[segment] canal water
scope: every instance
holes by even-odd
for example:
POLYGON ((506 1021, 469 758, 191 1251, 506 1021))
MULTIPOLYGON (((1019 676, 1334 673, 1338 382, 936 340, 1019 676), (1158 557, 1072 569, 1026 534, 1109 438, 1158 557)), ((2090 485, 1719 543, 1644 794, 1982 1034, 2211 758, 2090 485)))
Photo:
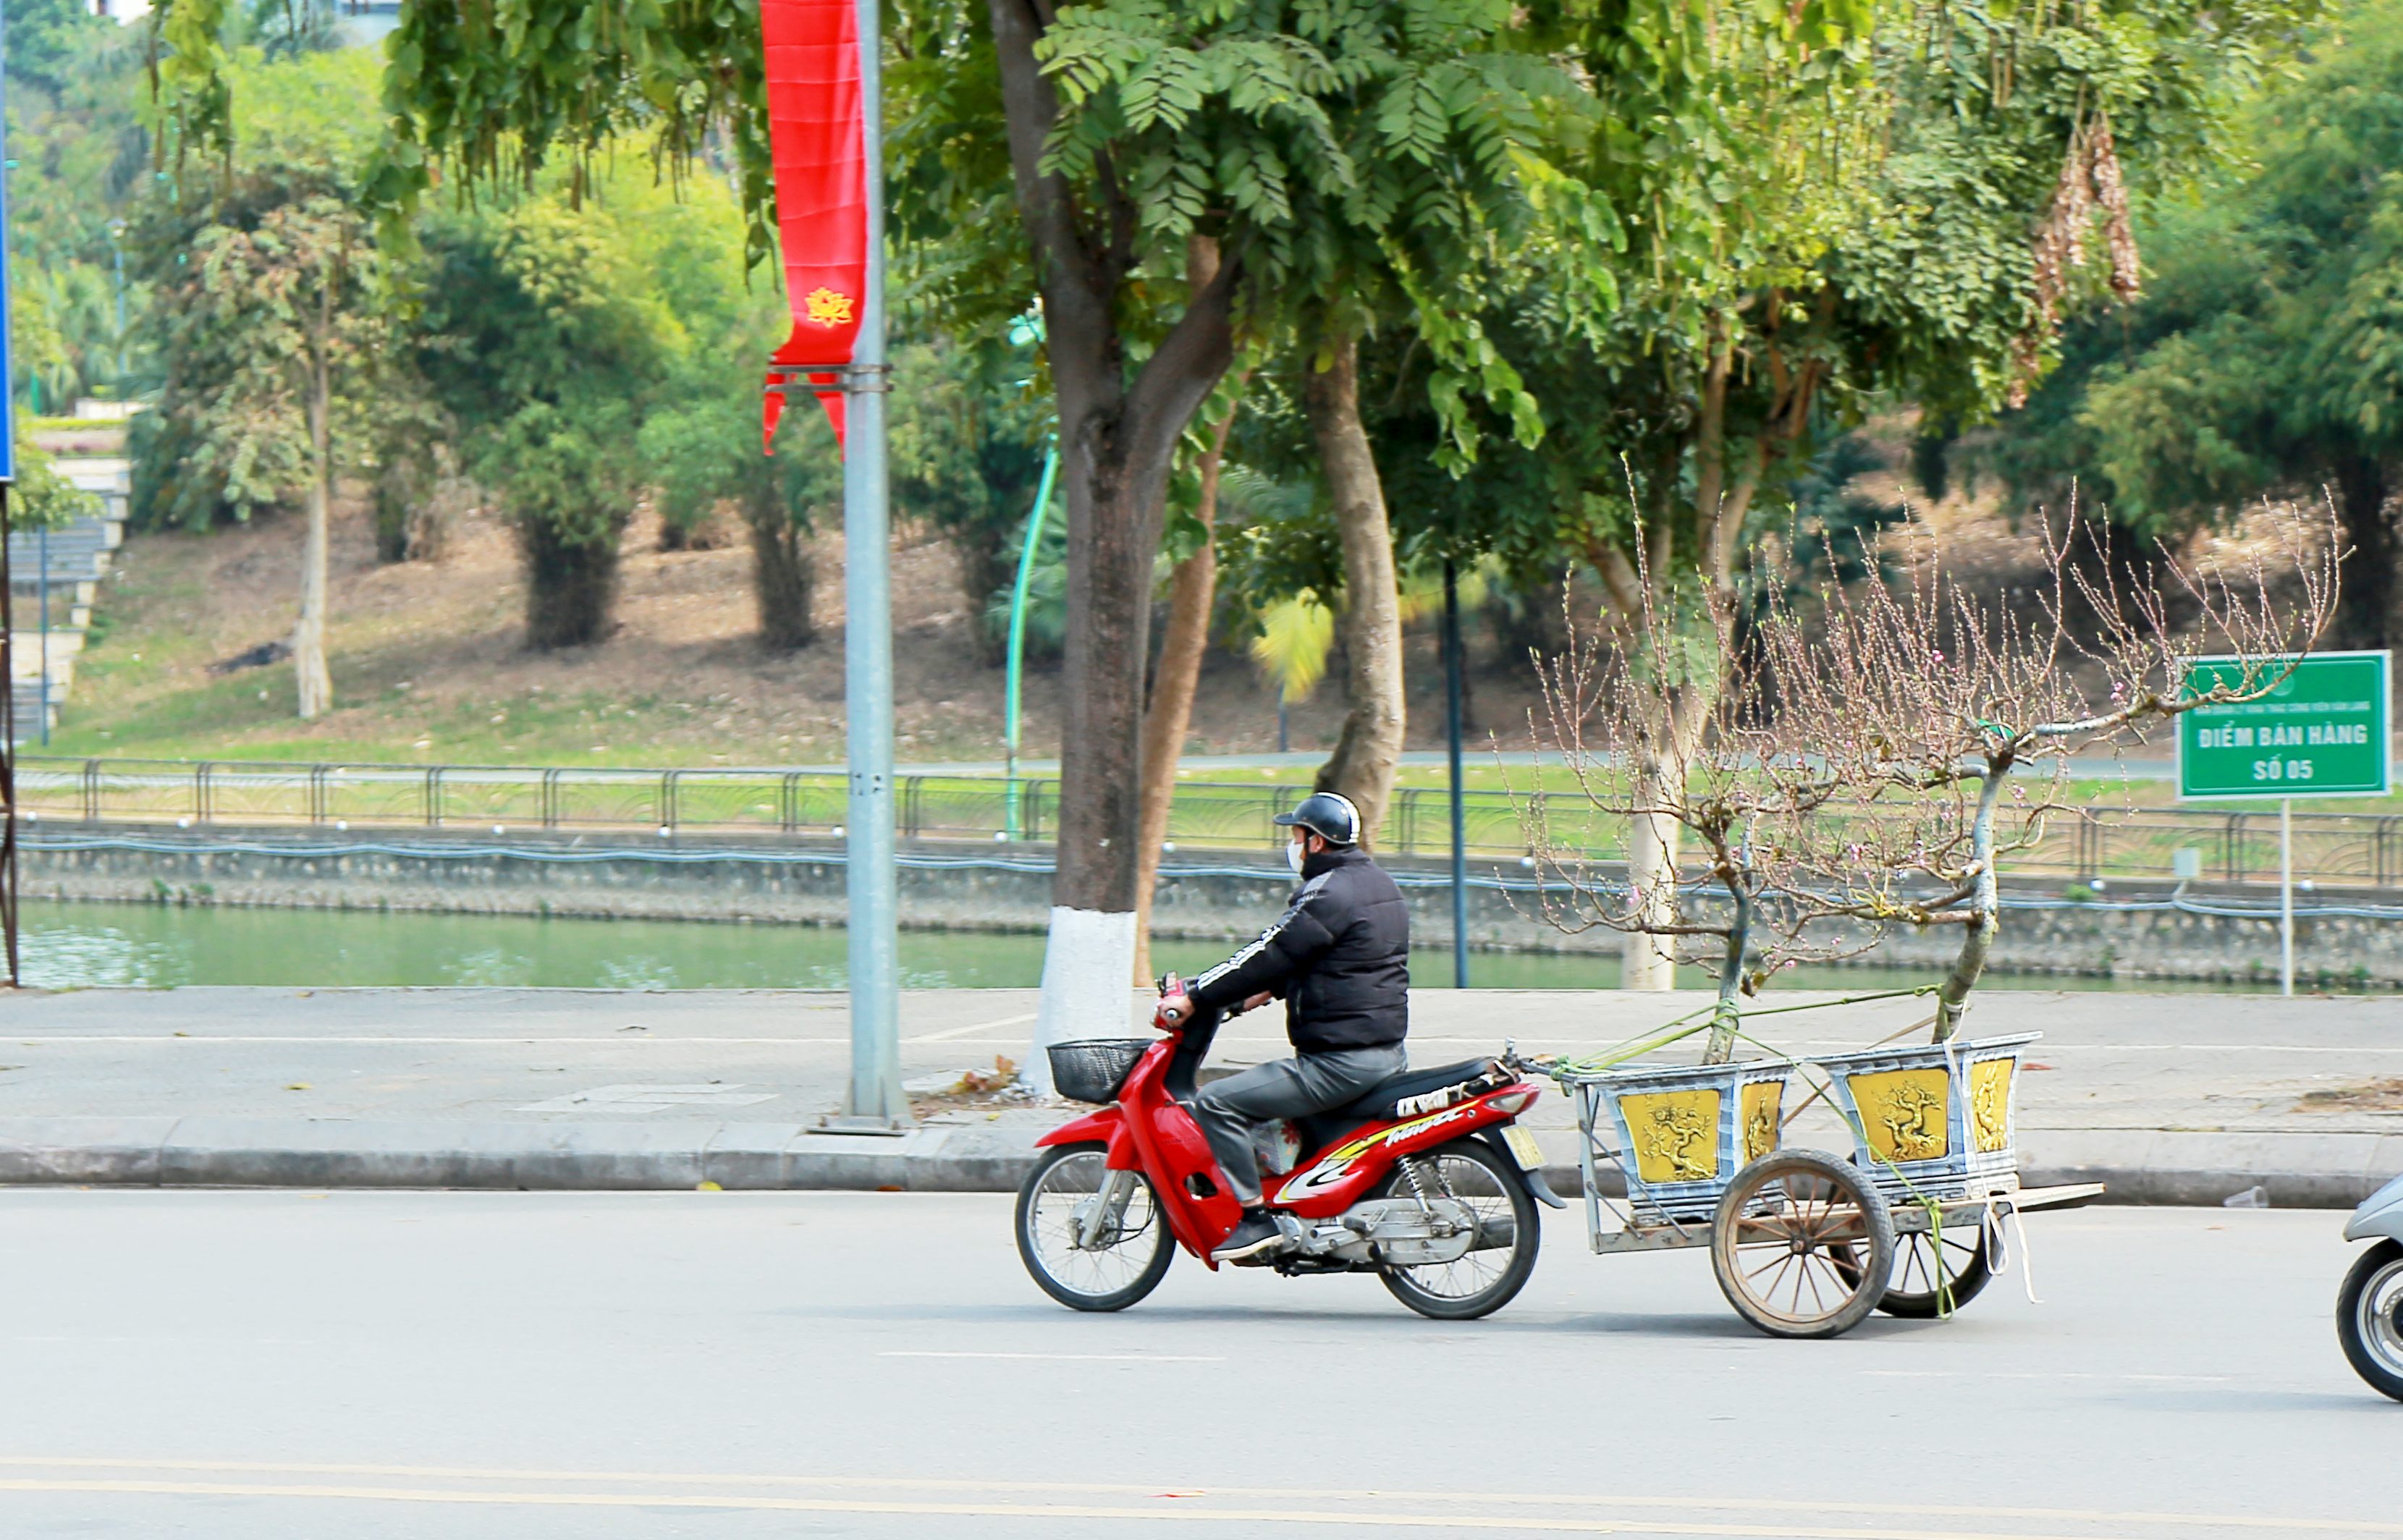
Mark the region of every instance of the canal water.
MULTIPOLYGON (((27 900, 21 907, 21 968, 26 983, 50 989, 198 985, 583 987, 625 989, 842 988, 846 979, 843 930, 785 925, 27 900)), ((1040 982, 1044 940, 1038 934, 903 931, 898 941, 904 986, 914 988, 1028 988, 1040 982)), ((1619 970, 1614 957, 1475 952, 1469 959, 1473 987, 1526 989, 1616 988, 1619 970)), ((2133 979, 1995 977, 1991 986, 2082 990, 2244 992, 2243 987, 2133 979)), ((1914 976, 1886 970, 1798 968, 1781 977, 1781 988, 1874 989, 1918 981, 1914 976)), ((1222 959, 1231 948, 1221 942, 1165 942, 1154 948, 1154 967, 1191 975, 1222 959)), ((1449 951, 1424 950, 1412 953, 1410 977, 1419 988, 1451 987, 1453 968, 1449 951)), ((1681 970, 1681 985, 1708 987, 1701 970, 1681 970)))

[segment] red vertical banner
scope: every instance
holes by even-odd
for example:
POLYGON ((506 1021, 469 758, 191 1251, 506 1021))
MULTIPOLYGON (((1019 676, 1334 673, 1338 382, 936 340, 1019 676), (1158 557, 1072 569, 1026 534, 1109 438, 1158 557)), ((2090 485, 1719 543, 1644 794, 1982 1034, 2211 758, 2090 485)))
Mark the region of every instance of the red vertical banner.
POLYGON ((785 402, 777 382, 806 378, 827 412, 840 445, 845 437, 845 414, 839 370, 852 361, 867 293, 868 222, 856 0, 760 0, 769 121, 780 236, 793 330, 773 355, 765 405, 765 445, 772 452, 773 433, 785 402))

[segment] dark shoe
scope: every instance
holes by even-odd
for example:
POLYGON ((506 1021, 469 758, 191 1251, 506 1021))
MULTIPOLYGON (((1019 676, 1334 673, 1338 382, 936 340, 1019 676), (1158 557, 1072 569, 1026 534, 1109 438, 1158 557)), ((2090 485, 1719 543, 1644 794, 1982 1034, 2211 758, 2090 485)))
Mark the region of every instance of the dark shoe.
POLYGON ((1212 1253, 1213 1260, 1222 1263, 1243 1263, 1258 1259, 1284 1247, 1286 1238, 1274 1220, 1262 1212, 1249 1214, 1212 1253))

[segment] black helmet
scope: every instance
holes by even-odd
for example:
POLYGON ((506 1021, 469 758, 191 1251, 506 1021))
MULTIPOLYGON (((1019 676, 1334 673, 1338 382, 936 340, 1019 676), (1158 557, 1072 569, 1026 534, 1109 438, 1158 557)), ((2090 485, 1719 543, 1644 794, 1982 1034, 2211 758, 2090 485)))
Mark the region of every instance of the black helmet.
POLYGON ((1275 815, 1274 825, 1285 826, 1299 825, 1322 836, 1332 845, 1348 846, 1357 843, 1362 831, 1359 811, 1349 798, 1338 793, 1321 791, 1307 797, 1292 812, 1275 815))

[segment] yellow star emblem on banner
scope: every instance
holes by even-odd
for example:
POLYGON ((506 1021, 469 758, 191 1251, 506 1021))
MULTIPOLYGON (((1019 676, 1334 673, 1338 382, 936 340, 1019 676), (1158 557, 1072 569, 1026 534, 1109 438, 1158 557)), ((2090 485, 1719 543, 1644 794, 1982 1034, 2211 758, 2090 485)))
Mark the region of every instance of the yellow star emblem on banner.
POLYGON ((850 296, 822 286, 805 297, 808 320, 816 324, 832 326, 849 323, 853 318, 853 301, 850 296))

